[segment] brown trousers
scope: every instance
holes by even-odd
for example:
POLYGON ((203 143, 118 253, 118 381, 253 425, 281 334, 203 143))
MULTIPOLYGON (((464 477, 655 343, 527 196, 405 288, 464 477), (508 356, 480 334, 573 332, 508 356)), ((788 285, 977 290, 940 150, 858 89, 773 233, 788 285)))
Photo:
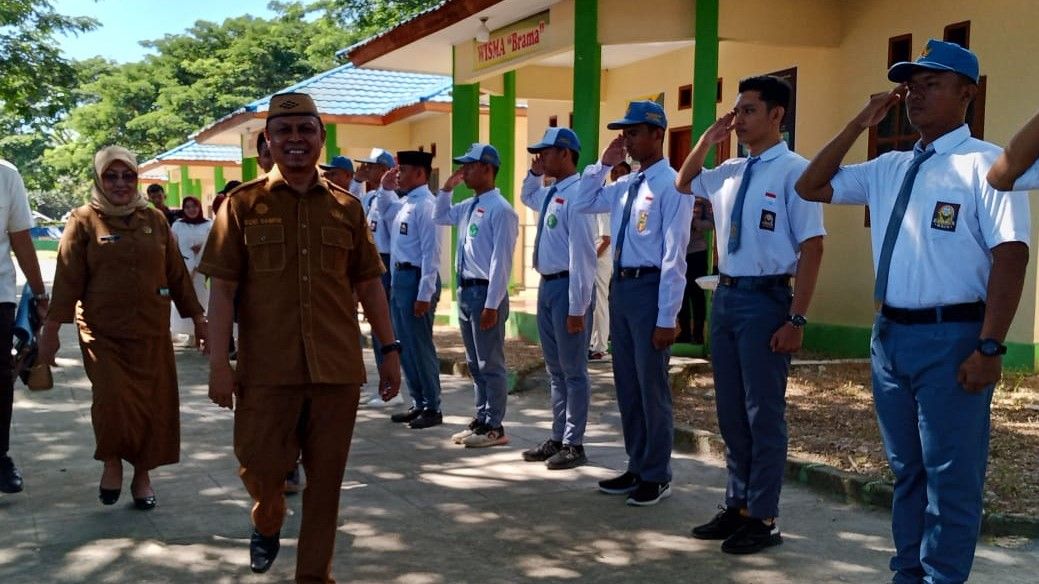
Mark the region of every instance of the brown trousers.
POLYGON ((257 532, 269 536, 280 531, 285 515, 284 483, 287 473, 293 469, 300 453, 307 482, 302 498, 303 509, 297 552, 296 583, 335 583, 331 571, 338 517, 339 498, 355 422, 360 390, 360 385, 307 384, 287 386, 252 386, 241 388, 235 414, 234 449, 241 466, 240 477, 254 501, 252 520, 257 532))

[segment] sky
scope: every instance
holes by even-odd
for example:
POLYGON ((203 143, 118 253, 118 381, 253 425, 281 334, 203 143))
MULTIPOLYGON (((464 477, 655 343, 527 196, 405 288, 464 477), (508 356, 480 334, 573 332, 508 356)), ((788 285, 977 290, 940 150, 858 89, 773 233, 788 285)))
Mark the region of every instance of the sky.
POLYGON ((275 14, 266 8, 269 0, 52 0, 54 8, 58 13, 70 16, 92 16, 102 25, 93 31, 77 36, 59 37, 63 52, 69 58, 84 59, 98 55, 121 63, 138 61, 151 51, 139 45, 139 41, 159 39, 165 35, 181 33, 199 19, 220 22, 227 18, 247 14, 268 19, 275 14))

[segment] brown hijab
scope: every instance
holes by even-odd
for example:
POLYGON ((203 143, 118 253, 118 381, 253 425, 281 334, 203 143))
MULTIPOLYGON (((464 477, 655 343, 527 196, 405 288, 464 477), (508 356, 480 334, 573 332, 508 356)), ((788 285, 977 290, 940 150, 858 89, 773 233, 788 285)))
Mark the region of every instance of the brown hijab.
POLYGON ((98 151, 94 157, 94 181, 90 203, 91 207, 106 216, 124 217, 131 214, 138 209, 147 207, 148 201, 139 191, 136 197, 126 204, 122 205, 116 205, 111 202, 104 191, 101 176, 114 162, 120 161, 127 165, 134 173, 138 172, 138 166, 135 155, 126 148, 119 146, 107 146, 98 151))

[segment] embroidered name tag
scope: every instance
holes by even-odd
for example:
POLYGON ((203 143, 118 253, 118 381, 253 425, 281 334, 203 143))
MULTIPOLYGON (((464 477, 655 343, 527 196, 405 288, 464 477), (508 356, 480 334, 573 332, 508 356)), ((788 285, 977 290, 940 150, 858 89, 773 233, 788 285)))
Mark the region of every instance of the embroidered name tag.
POLYGON ((960 208, 960 204, 937 201, 931 221, 931 228, 939 230, 952 232, 955 231, 960 208))
POLYGON ((377 222, 375 221, 371 221, 370 224, 370 231, 374 234, 377 230, 377 222))
POLYGON ((408 235, 408 223, 404 222, 403 221, 400 225, 399 231, 401 235, 408 235))
POLYGON ((775 212, 763 209, 760 218, 759 229, 771 231, 775 231, 775 226, 776 214, 775 212))

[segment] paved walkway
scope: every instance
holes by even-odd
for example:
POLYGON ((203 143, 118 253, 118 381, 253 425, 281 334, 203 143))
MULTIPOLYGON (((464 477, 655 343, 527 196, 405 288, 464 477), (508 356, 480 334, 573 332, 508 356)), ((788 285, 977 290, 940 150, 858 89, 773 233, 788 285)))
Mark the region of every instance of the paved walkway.
MULTIPOLYGON (((592 464, 572 471, 553 471, 522 461, 519 452, 545 438, 550 422, 545 392, 533 391, 510 397, 506 429, 512 441, 507 447, 472 452, 449 443, 448 436, 470 419, 471 387, 469 380, 444 375, 445 426, 416 432, 388 422, 385 410, 361 409, 343 490, 335 573, 340 582, 466 583, 487 582, 880 583, 888 580, 887 562, 891 550, 888 513, 836 503, 796 485, 784 490, 781 525, 787 543, 756 556, 734 557, 719 553, 718 544, 688 538, 689 526, 712 515, 723 496, 724 472, 718 460, 675 455, 673 497, 653 508, 628 508, 621 498, 596 493, 594 483, 623 469, 625 460, 608 364, 596 364, 591 418, 586 446, 592 464)), ((0 580, 3 584, 52 582, 171 583, 283 582, 292 579, 301 498, 291 497, 281 556, 270 573, 259 577, 248 571, 249 499, 238 479, 231 444, 231 414, 210 404, 206 394, 206 361, 195 352, 179 348, 183 434, 181 464, 156 470, 152 478, 160 505, 150 513, 134 511, 128 497, 129 469, 122 502, 105 508, 96 500, 101 464, 93 460, 89 386, 82 369, 72 327, 65 326, 54 391, 36 393, 17 388, 12 454, 24 472, 27 488, 19 495, 0 495, 0 580)), ((972 582, 1034 583, 1039 551, 1036 542, 1005 542, 980 546, 972 582)))

